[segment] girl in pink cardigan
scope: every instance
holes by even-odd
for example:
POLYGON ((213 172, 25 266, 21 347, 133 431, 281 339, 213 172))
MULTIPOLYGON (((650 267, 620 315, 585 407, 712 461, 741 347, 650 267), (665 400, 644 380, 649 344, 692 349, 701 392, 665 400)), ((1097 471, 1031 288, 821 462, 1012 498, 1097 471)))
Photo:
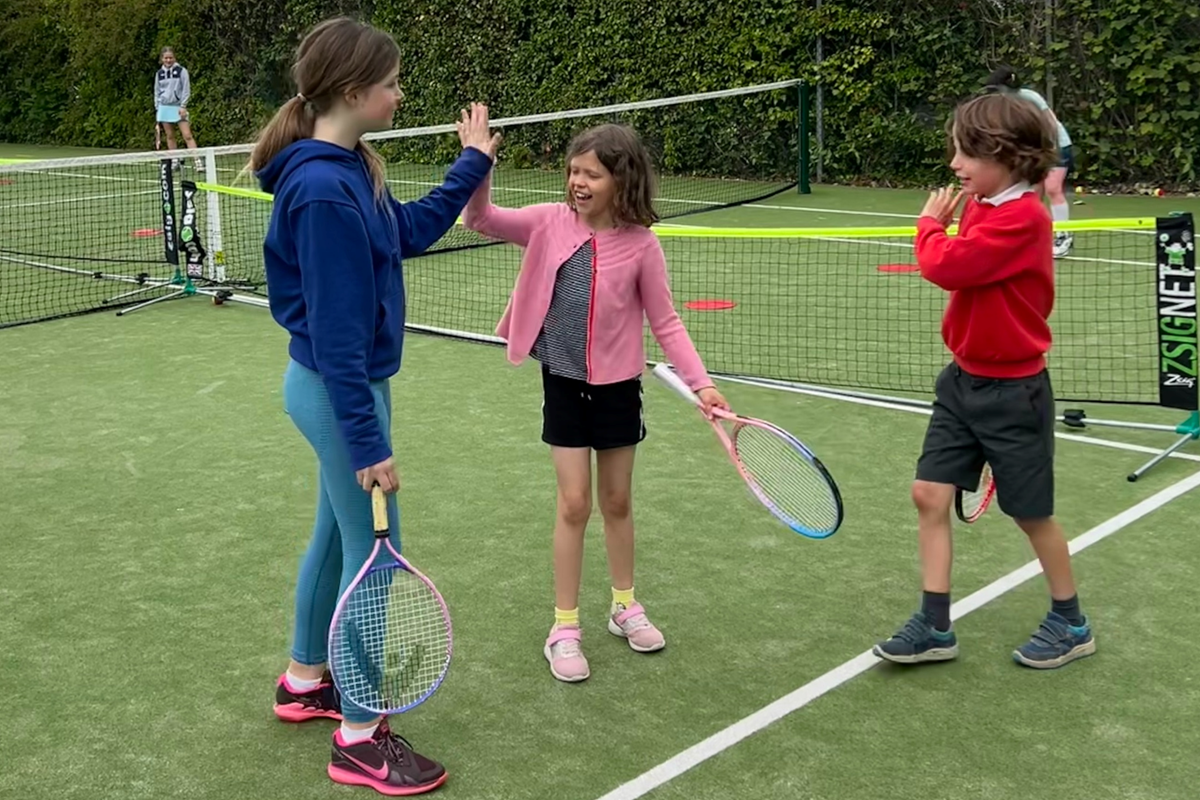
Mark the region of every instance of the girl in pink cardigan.
POLYGON ((490 177, 477 189, 464 212, 464 225, 486 236, 513 243, 524 249, 521 270, 496 334, 507 340, 507 358, 516 365, 530 355, 541 363, 544 394, 542 439, 550 446, 557 477, 557 511, 553 541, 556 603, 555 621, 543 650, 555 679, 578 682, 591 675, 582 650, 578 605, 585 529, 591 512, 591 452, 595 450, 600 511, 603 517, 612 587, 608 629, 639 653, 663 649, 666 639, 634 597, 634 534, 631 509, 631 486, 636 446, 646 435, 643 417, 641 377, 646 361, 643 343, 644 317, 666 354, 707 408, 729 406, 711 381, 675 309, 661 245, 649 226, 659 220, 652 206, 655 181, 650 158, 638 135, 628 127, 608 123, 585 131, 573 140, 567 156, 566 201, 513 209, 497 207, 490 202, 490 177))

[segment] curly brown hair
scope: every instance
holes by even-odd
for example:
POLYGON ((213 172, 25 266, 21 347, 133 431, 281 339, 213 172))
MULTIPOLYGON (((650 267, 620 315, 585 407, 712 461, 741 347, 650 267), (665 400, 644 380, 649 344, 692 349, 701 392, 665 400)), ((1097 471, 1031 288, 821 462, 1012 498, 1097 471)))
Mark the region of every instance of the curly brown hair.
MULTIPOLYGON (((571 160, 588 152, 594 152, 598 160, 613 175, 616 187, 614 202, 614 222, 649 227, 660 219, 653 206, 653 200, 656 188, 656 179, 650 154, 638 134, 629 126, 609 123, 586 129, 571 140, 566 159, 566 174, 569 182, 571 160)), ((574 199, 568 188, 566 202, 575 209, 574 199)))
POLYGON ((998 162, 1008 168, 1015 177, 1035 185, 1041 183, 1059 160, 1056 129, 1049 115, 1027 100, 1011 92, 999 92, 975 97, 959 105, 947 124, 948 150, 952 159, 956 146, 966 156, 998 162))

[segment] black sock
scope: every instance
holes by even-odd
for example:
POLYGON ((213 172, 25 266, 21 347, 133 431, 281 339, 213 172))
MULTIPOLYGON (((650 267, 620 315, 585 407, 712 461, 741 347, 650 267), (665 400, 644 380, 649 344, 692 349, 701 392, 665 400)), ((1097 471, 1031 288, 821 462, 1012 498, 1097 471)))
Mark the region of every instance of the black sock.
POLYGON ((945 632, 950 629, 950 594, 924 591, 922 601, 922 612, 926 618, 937 631, 945 632))
POLYGON ((1079 600, 1077 594, 1066 600, 1062 600, 1052 599, 1052 612, 1056 613, 1066 619, 1070 625, 1078 627, 1084 625, 1084 620, 1080 610, 1079 600))

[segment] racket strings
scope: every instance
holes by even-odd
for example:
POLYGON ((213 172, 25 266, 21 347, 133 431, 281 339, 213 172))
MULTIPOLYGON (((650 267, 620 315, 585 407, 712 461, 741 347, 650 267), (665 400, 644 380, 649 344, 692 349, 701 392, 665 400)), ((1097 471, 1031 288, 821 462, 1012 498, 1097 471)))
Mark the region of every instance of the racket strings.
POLYGON ((351 591, 333 634, 330 658, 342 680, 341 691, 349 700, 370 710, 399 709, 411 706, 438 685, 446 668, 449 652, 449 636, 441 603, 425 583, 411 572, 396 565, 374 569, 351 591))
POLYGON ((991 488, 992 476, 990 466, 985 464, 981 472, 979 483, 976 489, 962 493, 961 503, 964 516, 972 517, 979 513, 981 506, 987 499, 991 488))
POLYGON ((792 442, 776 433, 755 425, 746 425, 736 429, 734 441, 737 456, 764 497, 783 514, 805 529, 815 532, 833 531, 839 523, 839 509, 825 476, 792 442))

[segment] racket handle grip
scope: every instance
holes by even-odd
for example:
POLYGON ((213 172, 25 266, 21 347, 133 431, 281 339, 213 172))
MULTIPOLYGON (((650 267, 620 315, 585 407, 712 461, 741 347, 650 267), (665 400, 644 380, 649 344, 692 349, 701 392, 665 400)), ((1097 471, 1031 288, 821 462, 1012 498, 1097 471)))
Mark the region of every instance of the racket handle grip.
POLYGON ((653 369, 653 374, 671 388, 687 400, 697 406, 701 406, 702 404, 699 398, 691 390, 682 379, 677 376, 665 363, 657 363, 653 369))
POLYGON ((380 485, 376 483, 373 487, 371 493, 373 520, 374 530, 377 534, 388 532, 389 522, 388 523, 387 504, 386 497, 383 490, 380 485))

